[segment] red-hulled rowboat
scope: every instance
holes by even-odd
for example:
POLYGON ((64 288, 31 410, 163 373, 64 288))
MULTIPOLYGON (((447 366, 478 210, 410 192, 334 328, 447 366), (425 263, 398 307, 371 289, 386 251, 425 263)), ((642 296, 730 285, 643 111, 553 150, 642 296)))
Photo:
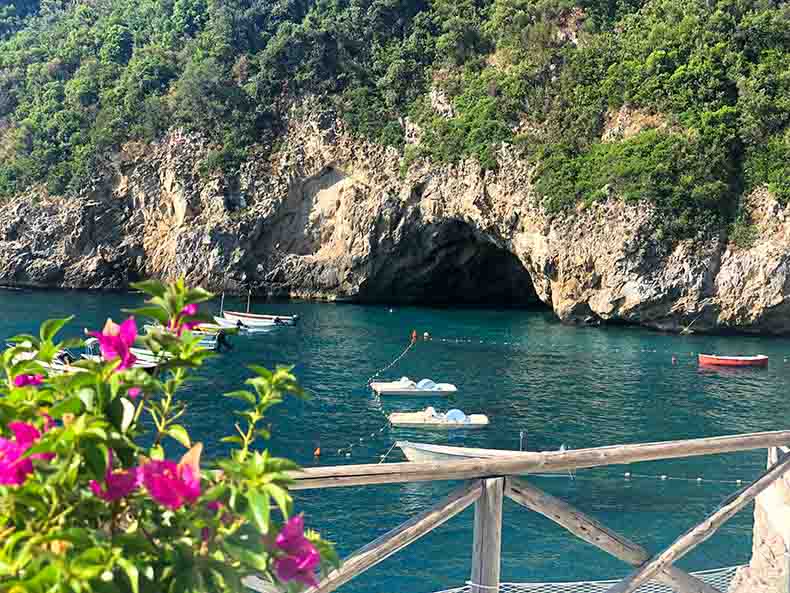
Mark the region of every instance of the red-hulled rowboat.
POLYGON ((736 367, 753 366, 764 367, 768 365, 768 357, 764 355, 748 356, 723 356, 703 354, 698 354, 698 361, 700 365, 713 366, 725 366, 736 367))

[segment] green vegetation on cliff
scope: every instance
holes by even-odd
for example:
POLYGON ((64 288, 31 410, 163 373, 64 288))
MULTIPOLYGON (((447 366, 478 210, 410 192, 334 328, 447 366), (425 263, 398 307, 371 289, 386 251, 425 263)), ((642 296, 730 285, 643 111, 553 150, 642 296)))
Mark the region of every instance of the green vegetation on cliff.
POLYGON ((538 164, 538 190, 555 212, 611 194, 627 200, 650 200, 665 211, 670 236, 688 235, 705 224, 723 225, 737 218, 740 195, 764 183, 783 200, 790 199, 790 5, 777 0, 48 0, 15 0, 0 10, 0 193, 12 194, 42 180, 52 192, 73 192, 85 186, 103 156, 125 140, 153 140, 174 124, 206 133, 218 146, 203 169, 235 167, 251 145, 274 146, 285 109, 299 94, 316 93, 333 102, 355 133, 404 149, 406 163, 419 156, 448 163, 473 154, 484 168, 497 168, 497 153, 503 141, 517 145, 538 164), (422 128, 421 143, 405 145, 403 123, 407 117, 422 128))

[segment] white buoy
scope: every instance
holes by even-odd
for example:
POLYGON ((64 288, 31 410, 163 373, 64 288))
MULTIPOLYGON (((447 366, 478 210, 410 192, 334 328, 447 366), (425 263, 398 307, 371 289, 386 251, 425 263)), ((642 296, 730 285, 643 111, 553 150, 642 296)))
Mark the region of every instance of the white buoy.
POLYGON ((624 475, 625 479, 628 480, 631 478, 631 473, 629 472, 625 472, 624 475))
POLYGON ((667 475, 661 475, 660 478, 662 480, 667 480, 667 475))

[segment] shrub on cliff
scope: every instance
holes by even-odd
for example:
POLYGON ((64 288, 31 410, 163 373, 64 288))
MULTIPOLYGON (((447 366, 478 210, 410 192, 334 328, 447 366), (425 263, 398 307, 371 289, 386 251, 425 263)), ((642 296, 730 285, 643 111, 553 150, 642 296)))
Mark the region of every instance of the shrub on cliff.
POLYGON ((242 577, 253 574, 265 576, 292 592, 316 582, 316 570, 335 563, 333 548, 312 531, 305 532, 302 517, 294 512, 286 472, 296 466, 258 449, 258 441, 268 435, 262 424, 267 409, 289 394, 302 394, 290 370, 253 367, 245 388, 226 395, 241 401, 244 407, 225 441, 235 447, 229 457, 216 457, 210 443, 202 459, 203 444, 193 442, 186 427, 178 422, 186 409, 178 393, 191 372, 210 355, 188 331, 199 321, 198 304, 211 296, 203 291, 148 282, 136 285, 151 296, 146 306, 132 314, 151 318, 169 328, 141 338, 146 347, 157 354, 161 370, 153 376, 136 367, 132 348, 138 335, 134 316, 117 325, 110 321, 96 333, 104 360, 75 362, 64 374, 52 361, 56 353, 74 342, 56 343, 55 336, 68 319, 44 322, 38 336, 19 336, 0 357, 3 378, 0 406, 0 589, 13 593, 85 593, 246 592, 242 577))
MULTIPOLYGON (((506 0, 242 0, 103 0, 87 3, 15 1, 0 17, 0 102, 0 193, 10 194, 43 180, 53 192, 76 192, 85 186, 105 153, 127 139, 152 140, 174 124, 201 131, 216 143, 216 155, 238 154, 251 143, 273 146, 288 102, 306 93, 320 94, 344 116, 354 132, 381 143, 401 147, 404 143, 404 117, 412 117, 424 130, 422 143, 407 152, 447 163, 474 155, 484 168, 495 168, 498 145, 519 140, 529 148, 528 155, 565 153, 572 161, 623 156, 633 146, 600 147, 606 113, 626 105, 667 118, 683 128, 704 133, 713 114, 732 109, 727 131, 714 147, 690 138, 682 159, 699 179, 675 185, 667 212, 680 218, 707 212, 717 225, 731 213, 740 193, 766 183, 784 200, 790 199, 786 161, 790 115, 790 6, 778 0, 506 0), (434 111, 429 93, 439 88, 451 110, 434 111)), ((554 158, 540 164, 549 203, 566 204, 589 197, 585 191, 564 192, 575 183, 567 175, 576 165, 554 158)), ((665 193, 640 181, 642 197, 662 201, 665 193)), ((628 162, 643 171, 653 162, 648 155, 641 163, 628 162)), ((237 161, 216 157, 210 166, 226 162, 232 169, 237 161)), ((623 163, 606 163, 606 170, 622 169, 623 163)))

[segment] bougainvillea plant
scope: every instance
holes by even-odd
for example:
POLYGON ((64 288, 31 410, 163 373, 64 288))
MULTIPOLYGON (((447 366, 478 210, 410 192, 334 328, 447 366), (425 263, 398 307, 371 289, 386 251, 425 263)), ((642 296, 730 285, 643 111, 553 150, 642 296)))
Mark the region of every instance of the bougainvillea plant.
POLYGON ((55 336, 70 319, 50 320, 41 325, 39 335, 16 336, 0 357, 3 376, 0 382, 0 590, 15 593, 83 593, 94 592, 165 593, 250 591, 243 584, 244 576, 257 575, 283 590, 296 591, 316 583, 318 576, 338 564, 332 546, 304 527, 303 517, 295 513, 288 489, 288 472, 297 468, 293 462, 271 456, 258 445, 268 434, 262 424, 266 410, 288 394, 303 394, 290 370, 253 367, 245 388, 225 395, 242 401, 245 408, 225 440, 233 449, 227 457, 212 455, 212 444, 194 443, 182 421, 186 408, 177 395, 189 376, 211 353, 201 348, 191 330, 202 318, 197 307, 213 296, 201 289, 189 289, 180 281, 168 286, 152 281, 134 285, 150 297, 143 308, 123 313, 126 319, 90 333, 100 341, 101 360, 83 360, 65 365, 57 362, 60 351, 81 345, 78 340, 56 343, 55 336), (160 364, 154 371, 138 368, 135 347, 148 349, 160 364), (139 336, 137 319, 152 318, 163 329, 139 336))

